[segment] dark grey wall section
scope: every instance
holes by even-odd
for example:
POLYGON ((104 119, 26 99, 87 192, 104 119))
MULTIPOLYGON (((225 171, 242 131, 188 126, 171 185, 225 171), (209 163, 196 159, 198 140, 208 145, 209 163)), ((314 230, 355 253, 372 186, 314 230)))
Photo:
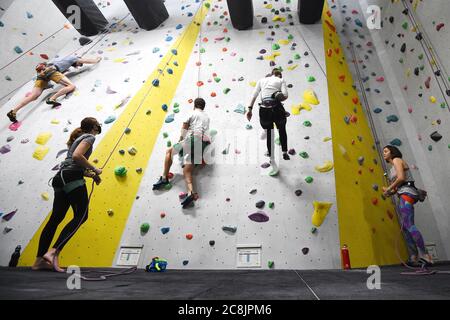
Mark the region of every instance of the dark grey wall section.
POLYGON ((156 28, 169 17, 168 12, 164 4, 163 0, 124 0, 131 13, 136 21, 140 28, 147 30, 151 30, 156 28))
POLYGON ((324 0, 298 0, 298 12, 300 23, 305 24, 314 24, 320 21, 322 15, 324 4, 324 0))
POLYGON ((253 25, 253 18, 254 12, 253 7, 252 0, 227 0, 229 12, 232 24, 235 29, 241 30, 250 29, 253 25))
MULTIPOLYGON (((108 22, 96 5, 93 0, 52 0, 53 2, 68 20, 73 14, 73 10, 66 10, 71 6, 79 6, 81 15, 80 20, 80 27, 79 30, 75 24, 74 26, 81 35, 88 36, 92 36, 97 34, 103 31, 108 24, 108 22)), ((69 21, 73 24, 74 24, 74 21, 69 21)))

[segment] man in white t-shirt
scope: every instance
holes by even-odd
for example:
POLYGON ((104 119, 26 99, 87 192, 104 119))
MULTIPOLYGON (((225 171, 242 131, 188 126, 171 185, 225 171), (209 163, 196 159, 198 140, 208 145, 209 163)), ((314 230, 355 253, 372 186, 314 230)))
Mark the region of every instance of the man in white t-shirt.
POLYGON ((259 80, 253 93, 252 100, 248 108, 247 119, 250 121, 252 117, 252 108, 259 95, 261 99, 259 114, 261 127, 267 131, 267 151, 266 155, 272 157, 272 131, 275 123, 279 132, 283 155, 283 159, 288 160, 290 159, 288 153, 286 125, 288 113, 285 110, 281 102, 286 100, 288 98, 288 94, 286 84, 282 77, 282 72, 278 69, 273 69, 271 75, 259 80))
POLYGON ((169 184, 169 172, 173 162, 172 157, 176 152, 182 159, 183 172, 188 192, 188 194, 181 204, 185 208, 198 198, 198 194, 194 191, 192 174, 195 165, 204 164, 203 155, 206 148, 210 143, 209 131, 210 117, 204 112, 205 104, 205 100, 201 98, 197 98, 194 102, 194 110, 188 116, 183 123, 182 129, 179 141, 177 144, 167 150, 165 159, 163 175, 159 179, 153 186, 153 190, 158 190, 163 188, 169 184))

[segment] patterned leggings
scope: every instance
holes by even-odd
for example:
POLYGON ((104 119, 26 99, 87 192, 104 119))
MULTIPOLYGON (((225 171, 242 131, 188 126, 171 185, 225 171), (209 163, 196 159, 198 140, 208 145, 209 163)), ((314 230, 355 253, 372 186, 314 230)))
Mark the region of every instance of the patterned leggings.
POLYGON ((408 194, 404 194, 405 196, 401 195, 400 198, 400 205, 399 205, 401 220, 402 227, 408 247, 411 253, 417 256, 419 248, 420 252, 426 254, 427 252, 422 235, 414 223, 414 204, 416 201, 412 199, 412 196, 408 194))

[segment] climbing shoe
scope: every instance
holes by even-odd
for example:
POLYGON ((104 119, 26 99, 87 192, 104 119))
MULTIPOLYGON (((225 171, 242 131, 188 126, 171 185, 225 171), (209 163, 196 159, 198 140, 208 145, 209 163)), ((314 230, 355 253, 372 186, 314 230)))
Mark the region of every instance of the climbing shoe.
POLYGON ((187 208, 195 199, 195 195, 191 193, 191 194, 184 199, 181 203, 183 209, 187 208))
POLYGON ((283 159, 286 160, 290 160, 290 158, 287 152, 284 152, 283 155, 283 159))
POLYGON ((15 123, 18 122, 16 118, 16 111, 15 113, 12 109, 11 111, 7 113, 7 116, 11 122, 15 123))
POLYGON ((169 180, 165 179, 161 176, 157 182, 158 183, 153 184, 153 190, 161 190, 159 189, 163 188, 169 184, 169 180))
POLYGON ((57 108, 55 107, 61 106, 61 102, 60 104, 59 102, 48 99, 46 101, 47 104, 52 105, 52 108, 57 108))

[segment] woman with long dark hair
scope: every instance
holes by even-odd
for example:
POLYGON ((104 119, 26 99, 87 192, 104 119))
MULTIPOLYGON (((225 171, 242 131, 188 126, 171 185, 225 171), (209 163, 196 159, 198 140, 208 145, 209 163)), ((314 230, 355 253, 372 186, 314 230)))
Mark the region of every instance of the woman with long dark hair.
POLYGON ((402 230, 405 236, 406 241, 411 255, 409 259, 408 263, 413 265, 419 262, 419 261, 427 265, 432 264, 432 259, 426 248, 422 235, 414 223, 414 204, 419 200, 419 192, 414 183, 414 179, 412 175, 411 170, 406 162, 402 158, 402 154, 398 148, 394 146, 388 145, 383 148, 383 157, 386 162, 392 166, 390 172, 389 177, 391 184, 387 187, 382 188, 384 196, 390 196, 397 194, 399 198, 399 207, 402 230))
POLYGON ((95 118, 88 117, 82 120, 80 127, 73 131, 67 143, 68 147, 67 157, 61 164, 58 173, 52 178, 52 185, 54 189, 54 198, 52 214, 42 232, 39 243, 39 247, 36 260, 32 268, 33 270, 52 269, 58 272, 64 272, 64 269, 59 267, 58 256, 60 252, 77 230, 88 219, 88 194, 85 182, 84 177, 88 177, 93 178, 98 185, 102 180, 98 177, 103 171, 91 164, 88 160, 92 152, 95 139, 95 135, 101 133, 101 126, 95 118), (52 248, 48 250, 54 237, 56 230, 67 214, 69 207, 73 207, 74 217, 64 228, 52 248))

